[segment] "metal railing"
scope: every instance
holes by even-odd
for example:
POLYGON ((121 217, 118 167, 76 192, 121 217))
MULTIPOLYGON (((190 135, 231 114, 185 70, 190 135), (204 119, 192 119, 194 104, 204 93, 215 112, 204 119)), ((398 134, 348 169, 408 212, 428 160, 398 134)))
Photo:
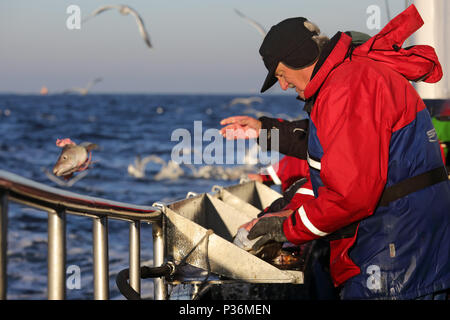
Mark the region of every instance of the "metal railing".
MULTIPOLYGON (((0 170, 0 299, 7 299, 7 244, 8 222, 8 202, 11 201, 48 212, 48 300, 65 299, 66 295, 65 279, 66 273, 66 214, 82 216, 92 219, 94 295, 94 299, 100 300, 109 299, 108 220, 115 219, 129 222, 129 260, 130 286, 140 294, 140 222, 152 223, 153 239, 154 266, 161 266, 164 262, 164 237, 162 223, 162 214, 159 208, 148 206, 140 206, 98 198, 86 196, 47 186, 6 171, 0 170)), ((158 278, 154 280, 154 299, 165 299, 165 289, 163 279, 158 278)))

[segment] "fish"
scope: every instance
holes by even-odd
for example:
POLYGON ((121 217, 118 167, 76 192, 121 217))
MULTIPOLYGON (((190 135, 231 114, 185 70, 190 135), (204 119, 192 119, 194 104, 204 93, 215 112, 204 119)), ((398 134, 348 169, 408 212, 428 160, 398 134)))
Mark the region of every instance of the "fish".
POLYGON ((63 148, 54 166, 52 171, 55 176, 62 177, 67 180, 71 178, 75 172, 83 171, 88 169, 92 163, 92 155, 91 150, 98 149, 98 145, 93 143, 88 142, 84 142, 78 145, 69 138, 64 139, 57 139, 56 144, 59 147, 63 148))
POLYGON ((277 251, 268 262, 277 267, 280 269, 294 269, 302 265, 302 262, 304 265, 304 257, 300 256, 299 253, 295 252, 291 252, 284 250, 280 249, 282 250, 277 251))

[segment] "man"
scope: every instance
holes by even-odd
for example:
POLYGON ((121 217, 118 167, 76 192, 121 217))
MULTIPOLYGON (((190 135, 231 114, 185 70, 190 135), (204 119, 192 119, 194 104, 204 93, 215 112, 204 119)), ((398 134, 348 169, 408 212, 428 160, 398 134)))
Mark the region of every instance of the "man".
MULTIPOLYGON (((254 246, 255 250, 271 241, 300 244, 319 238, 328 238, 330 242, 330 270, 335 286, 342 286, 341 299, 391 299, 444 298, 450 285, 450 185, 428 111, 409 81, 438 82, 442 76, 441 67, 433 49, 428 46, 401 47, 405 39, 424 23, 413 4, 367 42, 355 48, 351 44, 351 37, 339 32, 322 47, 312 40, 317 34, 305 27, 306 18, 288 19, 271 28, 259 50, 269 72, 261 91, 265 91, 278 81, 282 89, 292 88, 311 105, 307 156, 315 198, 305 203, 288 218, 276 216, 260 219, 250 231, 248 239, 260 238, 254 246)), ((230 129, 256 125, 232 120, 224 123, 230 129)))

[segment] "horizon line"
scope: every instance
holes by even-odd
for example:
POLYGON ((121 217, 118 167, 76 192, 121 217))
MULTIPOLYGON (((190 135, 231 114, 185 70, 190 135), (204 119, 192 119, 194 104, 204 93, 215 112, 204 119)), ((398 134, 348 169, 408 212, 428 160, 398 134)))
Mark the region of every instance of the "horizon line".
MULTIPOLYGON (((85 95, 77 94, 55 93, 50 93, 43 95, 38 92, 16 92, 0 91, 0 95, 26 95, 43 96, 41 97, 50 96, 76 96, 103 95, 262 95, 264 93, 254 92, 91 92, 85 95)), ((277 95, 294 96, 295 94, 291 92, 268 92, 264 94, 265 96, 270 95, 277 95)))

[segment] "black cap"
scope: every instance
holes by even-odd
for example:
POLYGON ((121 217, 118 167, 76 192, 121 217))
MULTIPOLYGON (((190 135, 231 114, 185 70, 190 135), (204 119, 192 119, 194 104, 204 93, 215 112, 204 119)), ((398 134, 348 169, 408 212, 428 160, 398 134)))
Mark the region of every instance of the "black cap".
POLYGON ((318 33, 308 30, 303 23, 308 19, 301 17, 285 19, 271 28, 265 37, 261 46, 259 52, 263 59, 265 65, 269 72, 261 89, 261 92, 264 92, 276 83, 277 79, 274 74, 279 62, 283 62, 288 66, 294 68, 302 68, 311 65, 317 58, 320 52, 317 43, 311 38, 318 33))

